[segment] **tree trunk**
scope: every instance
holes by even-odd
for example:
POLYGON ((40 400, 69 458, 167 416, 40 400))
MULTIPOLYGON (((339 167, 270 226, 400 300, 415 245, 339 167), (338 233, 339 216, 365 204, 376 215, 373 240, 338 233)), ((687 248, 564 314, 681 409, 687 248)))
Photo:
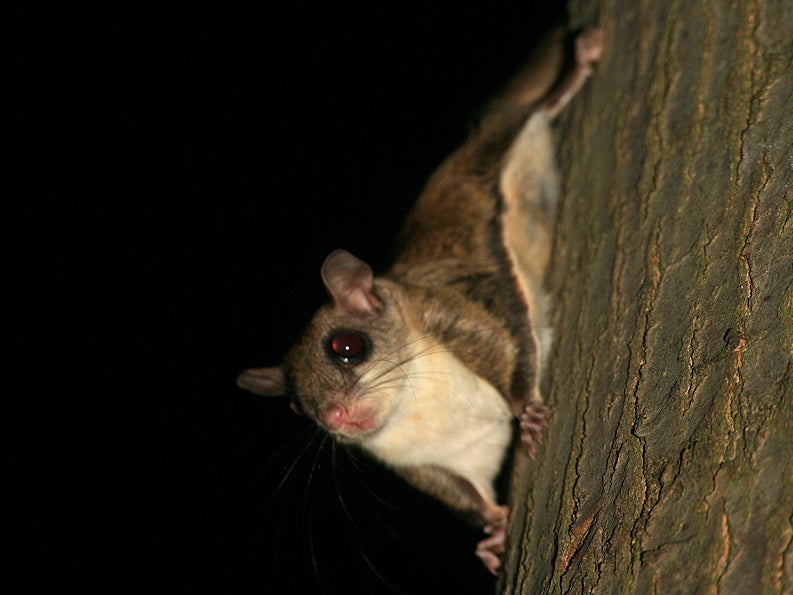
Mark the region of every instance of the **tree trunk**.
POLYGON ((793 141, 793 2, 782 0, 739 2, 606 0, 599 8, 584 0, 572 5, 573 25, 599 23, 606 32, 606 50, 596 74, 561 119, 559 159, 564 189, 549 283, 555 304, 556 347, 549 364, 546 393, 553 413, 546 444, 535 462, 519 457, 513 485, 510 545, 499 590, 505 593, 700 593, 793 593, 793 141))

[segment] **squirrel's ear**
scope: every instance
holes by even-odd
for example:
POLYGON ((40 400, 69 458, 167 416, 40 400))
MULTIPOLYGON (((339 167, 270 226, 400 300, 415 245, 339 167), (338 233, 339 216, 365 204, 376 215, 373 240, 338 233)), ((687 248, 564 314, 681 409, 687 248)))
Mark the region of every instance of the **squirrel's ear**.
POLYGON ((278 367, 267 367, 265 368, 255 368, 249 369, 241 373, 237 379, 237 385, 241 388, 261 396, 280 396, 285 394, 285 382, 282 370, 278 367))
POLYGON ((374 275, 370 266, 345 250, 336 250, 328 256, 322 266, 321 273, 323 281, 332 299, 337 310, 344 314, 361 317, 370 316, 380 311, 383 306, 382 302, 375 294, 373 288, 374 275))

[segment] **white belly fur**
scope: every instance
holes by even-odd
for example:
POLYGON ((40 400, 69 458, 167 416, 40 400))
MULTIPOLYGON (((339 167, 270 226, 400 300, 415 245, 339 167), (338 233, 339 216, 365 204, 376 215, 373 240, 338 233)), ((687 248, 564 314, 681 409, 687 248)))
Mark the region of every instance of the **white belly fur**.
MULTIPOLYGON (((362 446, 384 462, 397 466, 437 465, 467 479, 488 500, 493 500, 492 482, 499 470, 512 435, 512 414, 505 400, 492 385, 466 368, 459 360, 439 346, 422 343, 416 352, 424 354, 403 367, 404 378, 396 395, 388 395, 397 402, 382 429, 362 442, 362 446)), ((550 255, 550 227, 559 192, 548 116, 542 109, 529 118, 510 149, 502 169, 500 188, 504 201, 502 216, 503 240, 521 291, 528 304, 533 331, 538 342, 538 364, 542 369, 553 335, 547 325, 546 300, 542 287, 543 277, 550 255)))
POLYGON ((398 402, 381 430, 363 441, 362 446, 384 462, 397 466, 435 465, 446 469, 470 481, 483 496, 492 501, 494 497, 492 483, 498 472, 511 439, 512 429, 512 414, 505 400, 492 385, 466 368, 456 357, 441 347, 426 344, 420 347, 422 355, 414 359, 405 368, 405 383, 398 402))
POLYGON ((504 203, 502 215, 503 240, 521 291, 527 302, 532 328, 538 344, 540 370, 544 369, 552 340, 552 329, 548 326, 547 299, 543 289, 544 276, 550 258, 553 215, 559 198, 559 184, 553 150, 550 122, 547 112, 539 110, 530 117, 518 135, 506 157, 500 180, 500 188, 504 203))

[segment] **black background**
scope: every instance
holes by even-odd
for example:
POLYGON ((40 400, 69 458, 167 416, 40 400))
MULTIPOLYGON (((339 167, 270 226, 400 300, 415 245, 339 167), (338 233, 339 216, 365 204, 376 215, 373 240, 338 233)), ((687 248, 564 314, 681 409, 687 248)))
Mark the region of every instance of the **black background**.
POLYGON ((325 295, 317 271, 327 252, 343 246, 383 271, 399 223, 434 167, 463 139, 489 95, 509 78, 550 23, 564 18, 558 2, 542 8, 532 3, 445 8, 420 7, 175 10, 152 3, 132 10, 100 8, 18 13, 7 21, 6 138, 9 148, 4 269, 8 332, 8 492, 12 498, 7 557, 30 593, 44 586, 108 592, 181 590, 220 593, 487 593, 494 583, 472 552, 480 535, 364 458, 334 447, 281 400, 256 398, 234 387, 235 375, 246 366, 275 364, 325 295))

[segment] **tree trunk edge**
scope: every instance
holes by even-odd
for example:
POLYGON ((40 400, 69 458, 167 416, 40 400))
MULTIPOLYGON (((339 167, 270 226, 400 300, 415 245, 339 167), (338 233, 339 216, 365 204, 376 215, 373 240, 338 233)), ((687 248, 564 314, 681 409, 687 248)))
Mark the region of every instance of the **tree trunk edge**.
POLYGON ((791 186, 793 182, 793 3, 774 1, 715 3, 590 2, 575 0, 569 4, 572 27, 599 24, 606 30, 606 52, 596 74, 559 123, 559 160, 564 190, 549 284, 555 305, 556 343, 550 363, 548 401, 553 411, 546 446, 532 463, 520 454, 514 475, 509 543, 499 593, 656 592, 793 593, 793 232, 791 186))

